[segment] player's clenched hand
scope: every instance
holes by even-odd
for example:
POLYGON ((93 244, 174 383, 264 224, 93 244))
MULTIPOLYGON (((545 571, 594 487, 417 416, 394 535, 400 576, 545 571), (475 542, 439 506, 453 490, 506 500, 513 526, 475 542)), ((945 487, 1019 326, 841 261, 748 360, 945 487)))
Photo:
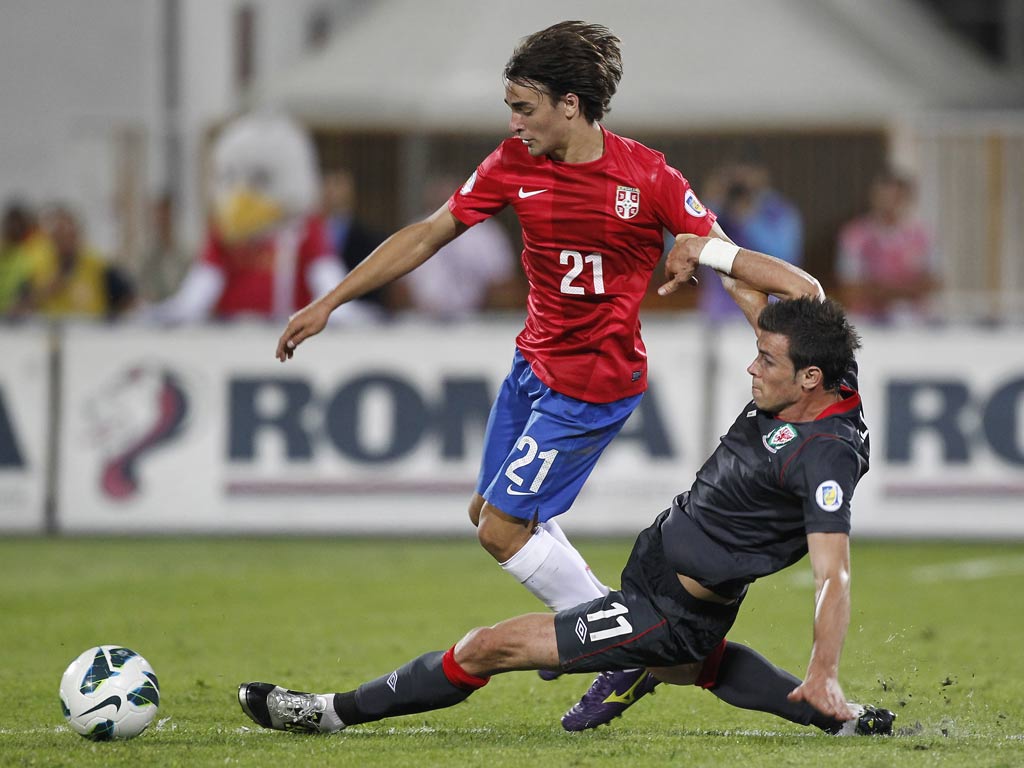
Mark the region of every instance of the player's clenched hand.
POLYGON ((788 694, 787 698, 791 701, 805 701, 821 713, 841 721, 851 720, 855 715, 849 706, 837 680, 833 678, 823 678, 809 675, 808 679, 788 694))
POLYGON ((709 238, 700 238, 692 234, 685 233, 676 235, 675 241, 666 258, 665 273, 668 281, 658 288, 658 292, 662 297, 675 292, 680 285, 690 282, 696 285, 697 281, 695 274, 701 249, 709 238))
POLYGON ((319 301, 310 304, 292 316, 277 345, 276 358, 282 362, 291 358, 296 347, 306 339, 320 332, 326 325, 331 309, 319 301))

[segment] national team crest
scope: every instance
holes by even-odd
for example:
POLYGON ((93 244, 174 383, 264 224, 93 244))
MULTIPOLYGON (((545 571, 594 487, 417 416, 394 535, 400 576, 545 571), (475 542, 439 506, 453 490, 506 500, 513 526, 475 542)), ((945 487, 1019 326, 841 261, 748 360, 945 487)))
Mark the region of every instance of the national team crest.
POLYGON ((640 194, 639 189, 631 187, 622 186, 618 186, 616 191, 615 208, 616 215, 625 220, 634 218, 639 211, 640 203, 640 194))
POLYGON ((774 454, 783 446, 798 437, 798 433, 795 427, 790 424, 784 424, 763 437, 762 440, 764 447, 774 454))

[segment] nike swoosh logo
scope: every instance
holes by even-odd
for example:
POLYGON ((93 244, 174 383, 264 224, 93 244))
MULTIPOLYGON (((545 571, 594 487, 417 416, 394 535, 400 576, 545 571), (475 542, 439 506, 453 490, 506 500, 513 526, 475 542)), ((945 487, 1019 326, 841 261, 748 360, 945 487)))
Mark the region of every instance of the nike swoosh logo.
POLYGON ((543 189, 526 192, 522 187, 520 187, 518 193, 519 198, 523 199, 532 197, 543 193, 548 191, 547 189, 543 189))
POLYGON ((100 702, 92 708, 81 713, 82 716, 95 712, 109 705, 114 705, 115 711, 119 711, 121 703, 121 699, 119 696, 113 695, 100 702))
POLYGON ((510 495, 522 496, 529 495, 533 495, 533 491, 520 491, 514 490, 512 486, 509 485, 506 492, 510 495))

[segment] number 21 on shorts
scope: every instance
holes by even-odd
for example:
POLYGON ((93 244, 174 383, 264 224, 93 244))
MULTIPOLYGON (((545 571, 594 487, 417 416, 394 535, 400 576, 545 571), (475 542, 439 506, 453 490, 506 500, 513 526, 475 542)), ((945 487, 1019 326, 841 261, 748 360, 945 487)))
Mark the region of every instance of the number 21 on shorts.
POLYGON ((516 449, 525 452, 521 457, 511 462, 504 473, 511 482, 507 492, 514 495, 534 494, 539 490, 545 479, 558 453, 557 448, 540 452, 537 441, 529 436, 521 436, 516 445, 516 449), (526 481, 518 472, 529 465, 539 458, 542 462, 527 490, 514 490, 512 485, 522 489, 526 481))

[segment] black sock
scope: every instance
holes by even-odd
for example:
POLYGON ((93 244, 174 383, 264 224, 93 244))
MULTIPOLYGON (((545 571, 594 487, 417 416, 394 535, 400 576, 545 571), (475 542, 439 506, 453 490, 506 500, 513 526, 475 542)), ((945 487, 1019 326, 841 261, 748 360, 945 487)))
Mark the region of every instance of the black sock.
MULTIPOLYGON (((486 679, 469 677, 460 667, 453 673, 460 684, 453 683, 446 672, 444 658, 445 652, 438 651, 425 654, 409 662, 393 672, 361 685, 354 691, 334 695, 334 708, 346 726, 375 721, 388 717, 410 714, 448 707, 461 702, 485 683, 486 679)), ((453 655, 448 665, 455 664, 453 655)))
POLYGON ((749 647, 730 641, 726 646, 718 671, 715 685, 709 689, 715 696, 736 707, 771 713, 795 723, 814 726, 830 732, 837 730, 843 723, 832 718, 824 716, 804 701, 790 702, 786 696, 800 684, 801 680, 775 665, 749 647))

